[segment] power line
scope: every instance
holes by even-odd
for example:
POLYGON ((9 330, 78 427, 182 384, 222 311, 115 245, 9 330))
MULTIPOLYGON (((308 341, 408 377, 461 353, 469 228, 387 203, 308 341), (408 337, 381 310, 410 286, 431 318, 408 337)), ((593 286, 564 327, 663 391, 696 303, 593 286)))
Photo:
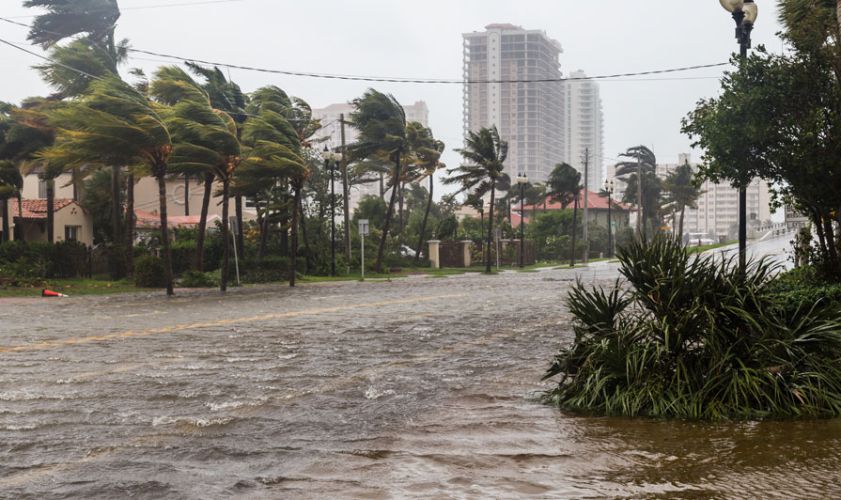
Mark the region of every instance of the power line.
POLYGON ((102 80, 100 76, 93 75, 77 68, 64 64, 53 59, 30 50, 3 39, 0 39, 0 43, 7 45, 28 54, 77 73, 88 78, 102 80))
MULTIPOLYGON (((667 74, 729 66, 729 62, 636 72, 609 74, 587 77, 579 77, 535 79, 483 80, 468 80, 424 78, 387 77, 356 75, 350 75, 292 71, 233 64, 186 57, 140 49, 129 48, 127 51, 182 62, 189 62, 232 69, 305 78, 383 83, 425 84, 454 85, 502 84, 557 83, 572 81, 616 81, 621 78, 667 74)), ((0 16, 0 21, 31 29, 32 26, 0 16)))
MULTIPOLYGON (((158 4, 142 6, 136 6, 120 7, 120 11, 146 10, 166 8, 184 7, 189 6, 198 6, 214 4, 233 3, 240 3, 248 0, 201 0, 201 1, 164 4, 158 4)), ((38 15, 23 15, 19 16, 12 16, 8 19, 28 19, 40 16, 38 15)), ((91 10, 82 11, 82 13, 89 14, 111 9, 95 9, 91 10)))

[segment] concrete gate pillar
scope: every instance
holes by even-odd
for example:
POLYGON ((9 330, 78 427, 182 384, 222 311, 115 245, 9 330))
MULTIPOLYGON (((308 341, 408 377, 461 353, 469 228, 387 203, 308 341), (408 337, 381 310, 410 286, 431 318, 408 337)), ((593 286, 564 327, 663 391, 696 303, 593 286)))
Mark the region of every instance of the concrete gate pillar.
POLYGON ((433 269, 441 269, 440 250, 440 240, 431 240, 427 242, 429 246, 429 251, 428 255, 433 269))
POLYGON ((469 268, 472 264, 471 257, 471 253, 473 242, 468 240, 461 241, 463 250, 463 264, 465 268, 469 268))

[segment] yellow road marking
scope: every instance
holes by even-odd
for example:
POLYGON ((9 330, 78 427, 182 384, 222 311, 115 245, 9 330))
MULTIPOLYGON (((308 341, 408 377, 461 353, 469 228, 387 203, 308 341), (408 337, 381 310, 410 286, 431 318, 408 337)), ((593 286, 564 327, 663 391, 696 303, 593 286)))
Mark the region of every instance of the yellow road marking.
POLYGON ((176 325, 137 331, 126 331, 117 333, 73 338, 14 346, 0 347, 0 353, 10 353, 43 350, 68 346, 127 339, 174 333, 183 331, 225 326, 244 323, 254 323, 279 319, 318 315, 346 311, 361 308, 372 308, 388 306, 420 303, 446 299, 460 298, 466 296, 463 294, 444 295, 424 297, 339 306, 269 314, 264 315, 176 325))

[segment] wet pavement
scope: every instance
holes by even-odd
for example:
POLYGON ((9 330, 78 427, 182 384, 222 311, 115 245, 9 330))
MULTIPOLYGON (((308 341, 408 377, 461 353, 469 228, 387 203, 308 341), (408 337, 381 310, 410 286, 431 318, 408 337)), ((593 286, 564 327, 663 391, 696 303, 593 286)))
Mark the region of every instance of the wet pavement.
POLYGON ((564 298, 574 279, 608 285, 616 278, 615 265, 603 264, 586 269, 407 279, 378 283, 343 283, 237 290, 225 297, 209 293, 186 294, 173 299, 152 295, 0 303, 0 498, 572 498, 823 498, 841 495, 841 421, 710 424, 569 416, 540 403, 538 394, 552 386, 539 380, 560 344, 572 338, 564 298))

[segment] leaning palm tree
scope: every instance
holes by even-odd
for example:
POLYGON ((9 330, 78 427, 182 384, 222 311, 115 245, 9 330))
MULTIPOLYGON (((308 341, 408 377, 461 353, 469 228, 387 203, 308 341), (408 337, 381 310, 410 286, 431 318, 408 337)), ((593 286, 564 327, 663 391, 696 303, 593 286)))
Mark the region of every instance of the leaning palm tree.
POLYGON ((51 123, 57 130, 56 144, 40 153, 41 159, 51 164, 58 164, 70 167, 90 163, 102 165, 145 165, 157 180, 159 191, 160 234, 164 264, 167 295, 173 295, 173 278, 167 214, 166 179, 169 158, 173 147, 169 131, 163 119, 170 110, 165 106, 154 104, 136 90, 116 77, 109 77, 93 82, 88 95, 48 114, 51 123))
MULTIPOLYGON (((447 166, 440 161, 446 145, 441 141, 435 139, 430 128, 422 127, 417 133, 409 132, 411 147, 416 161, 411 182, 422 182, 425 178, 429 180, 428 198, 421 226, 415 258, 415 264, 419 262, 423 247, 423 242, 430 213, 433 202, 435 172, 447 166)), ((410 123, 409 128, 415 127, 420 124, 410 123)))
POLYGON ((626 190, 626 202, 636 203, 638 209, 638 234, 640 238, 644 237, 647 216, 653 212, 654 208, 646 205, 647 198, 645 192, 649 186, 645 185, 648 180, 655 176, 657 161, 655 154, 646 146, 641 145, 626 149, 625 153, 619 154, 620 158, 628 159, 615 164, 615 177, 622 178, 627 184, 629 189, 626 190))
POLYGON ((10 221, 8 204, 11 197, 20 197, 20 193, 23 187, 23 178, 20 171, 14 163, 8 160, 2 160, 0 163, 0 203, 2 203, 2 207, 0 207, 0 216, 3 220, 2 225, 2 238, 0 242, 5 242, 10 240, 10 221))
POLYGON ((401 176, 401 164, 403 155, 407 153, 409 148, 406 132, 406 119, 405 110, 393 96, 384 94, 370 88, 363 96, 352 101, 356 110, 350 116, 352 124, 359 131, 358 142, 349 147, 356 158, 366 158, 385 156, 393 162, 394 169, 390 176, 391 194, 379 244, 375 267, 376 272, 381 272, 384 254, 397 198, 401 176))
POLYGON ((689 163, 685 162, 684 164, 677 167, 673 172, 669 173, 663 183, 663 187, 666 192, 666 202, 673 206, 676 219, 678 211, 680 214, 680 220, 676 236, 683 238, 685 213, 687 207, 693 209, 697 208, 697 201, 702 193, 700 189, 694 182, 694 173, 689 163))
POLYGON ((500 139, 498 130, 495 126, 490 129, 484 128, 476 132, 469 132, 465 140, 465 147, 456 151, 466 160, 466 164, 448 171, 449 177, 443 181, 447 184, 460 184, 460 191, 472 191, 472 195, 479 198, 490 195, 490 209, 485 250, 485 265, 487 274, 491 272, 491 248, 493 237, 493 231, 495 196, 499 184, 506 183, 510 184, 510 180, 503 171, 508 152, 508 143, 500 139))
POLYGON ((291 228, 292 232, 291 251, 289 255, 289 282, 292 287, 296 285, 298 238, 298 211, 294 208, 300 205, 301 191, 309 173, 307 160, 302 157, 298 133, 284 114, 290 103, 287 93, 276 87, 270 86, 256 90, 247 109, 250 116, 243 127, 242 140, 249 148, 243 162, 243 180, 249 180, 254 187, 262 185, 261 190, 268 186, 276 186, 284 179, 290 179, 294 194, 291 228))
POLYGON ((556 164, 550 175, 547 189, 547 193, 551 200, 560 203, 561 207, 565 209, 568 205, 572 203, 577 196, 581 188, 581 173, 567 163, 556 164))
POLYGON ((222 219, 223 257, 220 285, 220 291, 225 292, 228 287, 230 263, 229 223, 228 216, 231 180, 241 160, 241 148, 234 119, 226 113, 212 107, 209 97, 193 79, 177 66, 159 68, 149 88, 150 93, 155 99, 172 108, 166 119, 166 124, 172 136, 174 146, 169 165, 173 170, 185 172, 211 172, 222 185, 222 219))

